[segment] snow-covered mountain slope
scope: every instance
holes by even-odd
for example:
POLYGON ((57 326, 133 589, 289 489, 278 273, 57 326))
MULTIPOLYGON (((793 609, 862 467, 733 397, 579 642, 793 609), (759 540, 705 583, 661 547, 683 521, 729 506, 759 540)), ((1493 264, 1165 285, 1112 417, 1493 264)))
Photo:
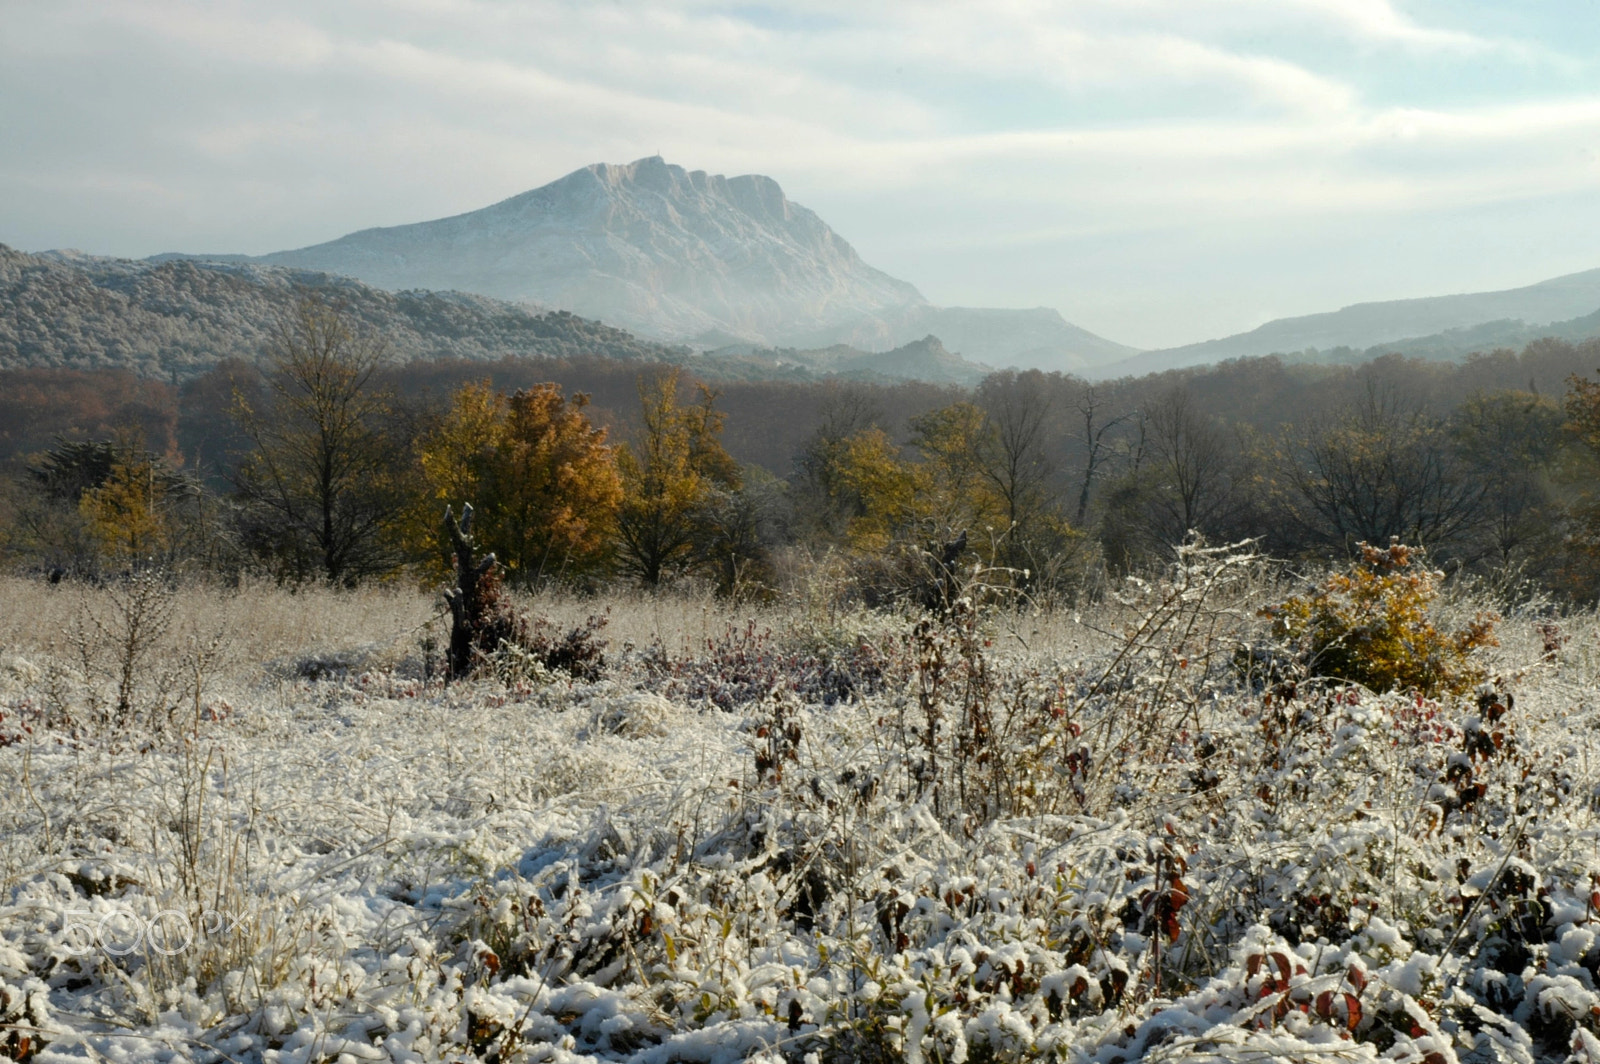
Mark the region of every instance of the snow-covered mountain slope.
POLYGON ((788 200, 776 182, 763 176, 722 177, 687 171, 653 156, 627 165, 595 164, 551 183, 480 210, 440 220, 357 232, 325 244, 266 256, 263 261, 346 274, 385 288, 458 289, 500 298, 539 301, 665 337, 690 340, 715 329, 760 340, 922 303, 918 290, 869 266, 813 212, 788 200))
POLYGON ((325 244, 267 255, 256 261, 349 275, 385 289, 465 290, 501 299, 537 301, 670 341, 714 347, 743 343, 811 348, 840 343, 877 350, 895 348, 933 333, 966 358, 983 363, 1073 371, 1135 353, 1066 322, 1053 310, 980 310, 931 307, 913 286, 874 268, 812 211, 789 200, 773 179, 757 175, 726 177, 689 171, 652 156, 626 165, 596 164, 484 209, 434 221, 359 231, 325 244))

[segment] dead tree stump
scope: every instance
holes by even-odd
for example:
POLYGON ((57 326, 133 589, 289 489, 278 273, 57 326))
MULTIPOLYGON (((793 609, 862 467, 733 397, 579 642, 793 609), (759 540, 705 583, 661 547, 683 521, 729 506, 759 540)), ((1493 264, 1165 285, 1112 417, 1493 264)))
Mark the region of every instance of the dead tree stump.
POLYGON ((925 553, 931 571, 929 580, 919 589, 918 596, 924 608, 933 611, 949 613, 962 592, 960 562, 968 547, 968 533, 964 529, 955 540, 942 544, 933 544, 925 553))
POLYGON ((497 560, 492 552, 478 559, 471 532, 473 507, 464 503, 461 519, 457 521, 448 505, 444 517, 444 529, 452 545, 455 570, 455 586, 446 590, 444 595, 452 620, 447 660, 447 678, 454 679, 466 677, 478 669, 505 642, 523 642, 525 625, 507 602, 496 568, 497 560))

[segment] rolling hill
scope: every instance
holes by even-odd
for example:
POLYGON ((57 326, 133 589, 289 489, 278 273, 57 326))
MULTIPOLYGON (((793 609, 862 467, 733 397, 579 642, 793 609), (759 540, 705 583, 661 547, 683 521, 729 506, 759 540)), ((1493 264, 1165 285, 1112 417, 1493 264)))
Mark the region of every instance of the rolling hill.
POLYGON ((1594 334, 1584 322, 1600 311, 1600 268, 1508 290, 1357 304, 1331 312, 1273 320, 1249 332, 1169 349, 1154 350, 1094 367, 1093 376, 1103 378, 1142 374, 1251 356, 1315 354, 1349 348, 1338 360, 1361 359, 1393 351, 1425 357, 1454 358, 1500 346, 1517 346, 1547 334, 1578 340, 1594 334))

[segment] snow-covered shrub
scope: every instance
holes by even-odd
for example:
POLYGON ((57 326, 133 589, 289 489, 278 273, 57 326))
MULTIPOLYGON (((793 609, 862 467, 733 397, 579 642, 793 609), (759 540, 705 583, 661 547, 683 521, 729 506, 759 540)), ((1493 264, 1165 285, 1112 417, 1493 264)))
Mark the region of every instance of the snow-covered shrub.
POLYGON ((641 655, 648 685, 664 695, 692 702, 704 701, 729 712, 759 702, 776 692, 788 692, 805 701, 832 704, 872 695, 883 689, 889 665, 886 634, 881 623, 875 632, 865 625, 840 626, 827 631, 809 625, 781 636, 751 620, 740 626, 729 625, 720 635, 706 639, 698 655, 673 655, 658 640, 641 655))
POLYGON ((591 733, 614 735, 632 739, 661 738, 667 736, 674 727, 683 724, 687 717, 681 706, 651 692, 640 691, 625 693, 601 700, 591 716, 591 733))
POLYGON ((1484 671, 1473 659, 1473 651, 1495 644, 1494 630, 1499 618, 1490 611, 1480 611, 1460 630, 1440 631, 1429 614, 1438 596, 1442 574, 1423 568, 1419 550, 1394 542, 1386 550, 1361 543, 1361 559, 1347 571, 1332 573, 1320 588, 1307 595, 1293 596, 1268 609, 1275 635, 1295 649, 1307 673, 1361 684, 1374 691, 1415 690, 1429 697, 1466 692, 1484 680, 1484 671))
POLYGON ((604 652, 608 641, 600 634, 609 623, 609 611, 589 616, 564 632, 545 618, 536 618, 528 624, 522 647, 548 671, 563 673, 577 680, 592 681, 600 678, 605 668, 604 652))
POLYGON ((34 1058, 50 1042, 53 1029, 48 989, 40 980, 25 975, 26 967, 21 956, 14 951, 0 947, 0 1057, 22 1064, 34 1058))

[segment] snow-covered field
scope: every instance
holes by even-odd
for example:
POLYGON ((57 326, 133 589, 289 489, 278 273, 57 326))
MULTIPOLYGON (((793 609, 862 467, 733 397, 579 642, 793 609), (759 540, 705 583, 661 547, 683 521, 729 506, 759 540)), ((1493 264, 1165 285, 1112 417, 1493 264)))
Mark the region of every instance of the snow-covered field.
MULTIPOLYGON (((613 599, 605 677, 586 683, 533 670, 446 687, 426 674, 429 596, 394 590, 346 594, 186 589, 147 604, 154 619, 117 720, 129 605, 104 593, 6 580, 0 622, 0 1052, 34 1059, 250 1061, 1217 1060, 1600 1060, 1600 641, 1593 618, 1512 614, 1502 625, 1488 697, 1439 702, 1346 689, 1310 694, 1243 678, 1235 653, 1271 588, 1247 567, 1205 562, 1182 596, 1155 584, 1077 617, 982 614, 934 622, 799 603, 752 609, 687 598, 613 599)), ((530 607, 568 625, 609 604, 548 599, 530 607)))

